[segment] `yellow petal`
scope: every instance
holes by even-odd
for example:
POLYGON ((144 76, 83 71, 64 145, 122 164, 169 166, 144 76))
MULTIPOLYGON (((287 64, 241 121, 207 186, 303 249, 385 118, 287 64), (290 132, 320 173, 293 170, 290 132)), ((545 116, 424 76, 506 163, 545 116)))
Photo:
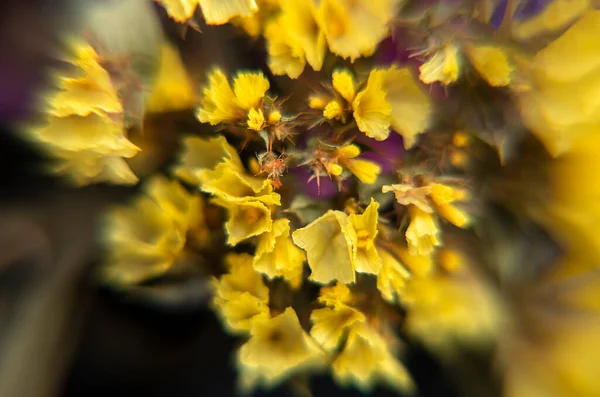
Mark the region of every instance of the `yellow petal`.
POLYGON ((424 64, 419 67, 419 77, 421 81, 427 84, 431 84, 437 81, 444 85, 448 85, 454 82, 458 79, 459 71, 458 47, 450 44, 445 46, 443 49, 437 52, 427 60, 424 64))
POLYGON ((352 159, 360 155, 360 149, 357 145, 353 144, 349 145, 347 145, 336 149, 335 154, 338 158, 343 159, 352 159))
POLYGON ((208 75, 208 87, 204 87, 201 106, 197 111, 196 115, 200 122, 215 125, 224 122, 234 122, 244 115, 238 107, 234 93, 227 79, 227 77, 220 69, 215 69, 208 75))
POLYGON ((562 29, 592 7, 590 0, 554 0, 549 2, 541 12, 536 15, 521 22, 513 21, 513 35, 520 39, 526 39, 534 36, 541 35, 556 31, 562 29))
POLYGON ((262 130, 265 123, 265 118, 262 109, 257 110, 253 108, 248 112, 248 118, 247 125, 248 123, 248 128, 253 130, 258 131, 262 130))
POLYGON ((190 19, 193 15, 199 3, 199 0, 156 0, 164 6, 169 16, 174 20, 181 23, 186 21, 190 19))
POLYGON ((248 292, 236 292, 228 295, 227 299, 220 298, 218 295, 214 297, 213 304, 214 308, 221 318, 227 331, 234 333, 245 333, 250 331, 255 321, 268 319, 270 315, 268 306, 262 301, 248 292))
POLYGON ((257 108, 261 103, 266 92, 270 86, 269 82, 261 72, 255 73, 239 73, 234 80, 235 103, 241 108, 245 110, 249 110, 252 108, 257 108))
POLYGON ((435 247, 440 245, 441 243, 438 238, 439 230, 435 220, 432 215, 432 214, 425 212, 414 206, 409 206, 409 213, 411 221, 406 231, 406 237, 408 244, 410 253, 420 255, 428 255, 433 251, 435 247))
POLYGON ((353 260, 355 264, 355 271, 363 273, 378 274, 381 268, 381 259, 375 245, 375 239, 378 233, 377 227, 378 225, 378 212, 379 204, 373 198, 368 206, 365 210, 363 214, 350 214, 347 221, 353 226, 355 232, 353 235, 353 260))
POLYGON ((431 100, 419 84, 418 84, 409 68, 399 68, 394 66, 377 72, 381 73, 383 88, 386 93, 387 100, 391 105, 391 125, 393 129, 403 137, 405 147, 410 148, 416 141, 416 136, 428 128, 431 122, 433 107, 431 100))
POLYGON ((271 71, 276 75, 287 75, 293 79, 298 78, 304 69, 306 63, 304 51, 297 42, 290 37, 290 33, 286 27, 280 19, 275 19, 267 24, 264 35, 268 53, 268 64, 271 71))
POLYGON ((205 20, 208 25, 221 25, 228 22, 235 17, 248 17, 255 13, 258 9, 258 7, 255 0, 195 0, 199 3, 205 20))
POLYGON ((283 313, 270 319, 257 321, 253 324, 251 337, 239 350, 238 360, 242 373, 249 372, 253 377, 257 377, 268 386, 278 384, 293 373, 322 365, 324 358, 324 353, 315 342, 302 328, 295 311, 289 306, 283 313))
POLYGON ((309 265, 312 271, 309 279, 324 284, 337 280, 342 283, 351 283, 355 281, 354 267, 352 261, 352 232, 347 223, 347 215, 339 211, 330 210, 323 215, 305 227, 293 232, 292 237, 295 244, 306 251, 309 265))
POLYGON ((155 112, 164 112, 192 108, 195 103, 195 98, 193 90, 193 85, 183 64, 178 51, 175 46, 170 43, 166 42, 161 46, 161 51, 159 67, 155 81, 153 85, 151 94, 147 101, 145 111, 150 113, 155 112))
POLYGON ((249 175, 244 172, 240 172, 226 163, 218 165, 213 171, 206 172, 204 181, 201 185, 201 190, 232 202, 251 201, 259 201, 268 205, 281 205, 280 200, 280 195, 273 191, 272 182, 268 179, 249 175))
POLYGON ((332 76, 333 87, 348 103, 352 103, 354 99, 355 95, 355 86, 354 79, 350 71, 343 69, 344 70, 335 71, 332 76))
POLYGON ((266 205, 258 201, 252 201, 234 202, 219 198, 214 198, 212 202, 228 210, 228 219, 224 226, 228 236, 227 243, 232 246, 236 245, 240 242, 254 236, 270 231, 272 227, 271 211, 266 205))
POLYGON ((485 79, 491 86, 496 87, 506 86, 510 84, 514 68, 507 55, 506 51, 497 46, 491 45, 471 45, 466 47, 468 56, 473 66, 483 79, 485 79))
POLYGON ((245 254, 230 253, 225 256, 225 263, 228 267, 228 272, 219 279, 217 283, 212 283, 215 288, 215 294, 221 298, 226 299, 231 295, 235 295, 240 292, 247 292, 254 296, 267 305, 269 302, 269 291, 267 287, 264 283, 261 274, 254 270, 252 262, 252 256, 245 254))
POLYGON ((333 286, 329 287, 321 287, 318 301, 328 306, 336 306, 348 304, 352 303, 352 295, 350 289, 344 284, 337 283, 333 286))
POLYGON ((407 280, 411 277, 410 273, 402 263, 389 252, 384 249, 379 249, 379 253, 381 257, 382 263, 381 269, 377 277, 377 287, 383 298, 390 303, 394 303, 397 301, 397 297, 401 295, 407 280))
POLYGON ((352 104, 353 111, 353 115, 359 130, 369 137, 373 138, 380 141, 388 138, 391 118, 392 107, 388 101, 386 93, 383 88, 382 74, 372 71, 369 77, 366 87, 357 95, 352 104))
POLYGON ((313 325, 310 331, 311 335, 320 346, 327 351, 332 351, 336 349, 346 330, 357 322, 365 322, 366 318, 361 312, 346 305, 339 305, 334 308, 330 308, 314 309, 311 313, 310 319, 313 325))
POLYGON ((335 119, 340 119, 344 117, 345 113, 342 107, 342 105, 339 101, 334 99, 327 104, 323 110, 323 115, 326 119, 330 120, 335 119))
POLYGON ((362 182, 366 184, 371 184, 375 183, 381 171, 381 167, 377 164, 373 162, 366 160, 355 159, 351 160, 347 160, 345 164, 349 171, 353 174, 362 182))

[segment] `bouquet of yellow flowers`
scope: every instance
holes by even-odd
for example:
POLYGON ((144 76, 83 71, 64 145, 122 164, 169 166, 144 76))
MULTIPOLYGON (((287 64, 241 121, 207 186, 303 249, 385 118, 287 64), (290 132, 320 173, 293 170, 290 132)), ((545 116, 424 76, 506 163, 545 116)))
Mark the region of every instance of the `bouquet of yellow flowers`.
POLYGON ((103 214, 100 238, 104 254, 97 281, 119 291, 176 277, 202 274, 211 293, 210 304, 226 331, 240 339, 233 359, 241 392, 307 381, 311 375, 330 374, 338 385, 369 391, 379 384, 405 394, 420 389, 402 360, 408 345, 422 346, 451 368, 464 351, 477 351, 489 358, 505 397, 591 397, 600 395, 600 281, 598 270, 600 255, 600 184, 594 182, 600 170, 600 13, 594 0, 140 0, 134 2, 154 16, 151 34, 125 46, 104 32, 102 22, 66 36, 61 66, 52 72, 54 87, 39 96, 45 119, 26 128, 26 137, 48 155, 48 169, 78 186, 100 183, 137 186, 132 200, 103 214))

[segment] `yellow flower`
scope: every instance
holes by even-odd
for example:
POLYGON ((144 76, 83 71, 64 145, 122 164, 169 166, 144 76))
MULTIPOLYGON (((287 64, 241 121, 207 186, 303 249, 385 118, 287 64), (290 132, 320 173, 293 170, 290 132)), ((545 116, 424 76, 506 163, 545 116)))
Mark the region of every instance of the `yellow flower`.
POLYGON ((376 182, 377 178, 381 171, 381 167, 375 163, 367 160, 355 159, 360 154, 360 150, 357 145, 351 144, 337 149, 334 154, 342 166, 346 168, 362 182, 368 184, 372 184, 376 182))
POLYGON ((426 212, 432 212, 433 209, 428 199, 428 195, 431 190, 427 187, 419 187, 417 188, 409 184, 395 184, 391 185, 382 186, 382 193, 393 192, 398 203, 405 206, 414 205, 426 212))
POLYGON ((191 184, 198 185, 202 182, 208 180, 207 172, 213 170, 220 164, 224 164, 229 168, 243 172, 243 165, 235 148, 228 144, 227 140, 222 136, 208 139, 204 139, 192 136, 183 138, 183 148, 179 156, 178 163, 174 170, 175 175, 184 181, 191 184))
POLYGON ((203 96, 201 105, 196 114, 200 122, 215 125, 224 122, 233 122, 241 118, 243 114, 238 107, 235 101, 235 95, 224 73, 216 68, 209 76, 209 85, 203 91, 203 96))
POLYGON ((322 110, 326 107, 329 102, 329 98, 325 96, 321 95, 311 95, 309 98, 309 106, 311 109, 322 110))
POLYGON ((436 246, 442 245, 438 238, 439 230, 436 222, 432 214, 424 211, 415 206, 409 206, 408 208, 410 219, 410 223, 406 231, 406 237, 408 244, 410 254, 426 255, 430 254, 436 246))
POLYGON ((327 306, 336 306, 348 304, 352 303, 353 299, 350 289, 344 284, 337 283, 330 287, 322 287, 320 290, 320 294, 318 298, 319 302, 327 306))
POLYGON ((350 71, 344 69, 336 71, 332 74, 332 79, 333 87, 348 103, 352 103, 356 95, 354 79, 350 71))
POLYGON ((259 319, 268 319, 270 315, 268 306, 269 300, 269 292, 260 274, 253 270, 251 255, 246 254, 228 254, 225 260, 229 266, 229 272, 218 279, 213 279, 212 285, 214 293, 213 306, 230 332, 247 332, 251 330, 253 322, 259 319))
POLYGON ((255 269, 270 278, 281 276, 288 281, 293 288, 297 288, 302 284, 303 265, 305 260, 305 256, 304 252, 294 245, 290 239, 290 231, 289 220, 285 219, 278 219, 273 222, 272 230, 260 236, 253 262, 255 269))
POLYGON ((371 1, 365 0, 353 1, 349 0, 321 0, 317 12, 317 21, 327 40, 330 51, 344 58, 348 58, 352 61, 362 56, 369 56, 373 54, 379 42, 386 37, 389 31, 388 26, 396 12, 398 1, 394 0, 371 1))
POLYGON ((391 119, 392 108, 388 100, 386 92, 383 88, 383 78, 382 74, 376 71, 372 71, 369 76, 366 87, 362 91, 357 94, 352 103, 353 115, 359 130, 369 137, 380 141, 388 138, 391 119))
POLYGON ((269 205, 280 205, 280 195, 273 191, 272 183, 269 179, 249 175, 244 171, 240 171, 231 167, 226 164, 221 164, 216 167, 214 171, 210 171, 206 173, 206 181, 201 184, 201 190, 231 202, 252 201, 259 201, 269 205))
POLYGON ((514 36, 522 40, 560 30, 566 27, 585 12, 591 9, 592 5, 590 0, 553 0, 540 12, 536 15, 523 21, 513 21, 512 31, 514 36))
POLYGON ((228 219, 225 225, 225 229, 228 235, 228 245, 235 246, 240 242, 254 236, 257 236, 263 233, 271 231, 273 222, 271 216, 271 211, 264 203, 255 200, 231 201, 221 198, 213 198, 211 202, 224 208, 228 211, 228 219))
POLYGON ((298 78, 304 69, 306 62, 304 52, 298 43, 290 37, 290 33, 279 17, 267 24, 264 35, 266 40, 266 44, 268 53, 268 65, 273 74, 278 75, 286 75, 293 79, 298 78))
POLYGON ((351 327, 348 336, 344 349, 336 358, 332 365, 334 378, 343 385, 353 384, 364 391, 369 391, 377 381, 382 380, 398 390, 409 392, 413 387, 412 380, 403 365, 394 357, 386 340, 373 328, 363 323, 357 323, 351 327))
POLYGON ((271 111, 268 116, 268 122, 270 125, 274 125, 278 124, 281 120, 282 116, 280 112, 276 110, 272 111, 271 111))
POLYGON ((258 320, 254 322, 251 331, 252 337, 239 349, 238 361, 243 377, 250 378, 252 383, 261 382, 268 386, 273 386, 279 383, 294 373, 311 369, 322 364, 324 360, 324 353, 306 332, 302 329, 295 311, 289 306, 283 313, 270 319, 258 320))
POLYGON ((345 118, 345 112, 342 106, 338 100, 334 99, 327 104, 323 110, 323 115, 327 120, 336 119, 342 119, 343 122, 345 118))
POLYGON ((327 307, 313 310, 310 318, 313 325, 310 331, 311 336, 321 347, 327 351, 334 351, 339 345, 341 340, 348 329, 357 323, 365 322, 366 318, 361 312, 349 306, 341 304, 333 307, 327 307))
POLYGON ((262 109, 258 109, 252 108, 248 113, 248 118, 247 125, 248 123, 248 128, 256 131, 260 131, 263 127, 265 123, 265 120, 264 115, 262 109))
POLYGON ((150 113, 171 111, 192 108, 195 104, 195 100, 192 82, 191 81, 175 46, 165 41, 161 47, 160 60, 157 73, 150 96, 147 101, 145 111, 150 113))
POLYGON ((347 221, 347 215, 340 211, 330 210, 323 215, 305 227, 292 232, 292 238, 295 244, 306 251, 309 265, 312 272, 309 279, 324 284, 337 280, 342 283, 351 283, 355 281, 355 275, 353 263, 352 238, 353 231, 347 221))
POLYGON ((437 183, 429 185, 431 190, 429 196, 431 199, 438 214, 456 226, 461 227, 466 227, 470 222, 470 217, 462 210, 451 204, 456 201, 466 199, 466 192, 449 186, 437 183))
POLYGON ((382 264, 381 258, 375 245, 375 239, 378 233, 378 212, 379 204, 371 197, 371 202, 362 215, 354 214, 349 215, 348 220, 354 229, 353 240, 353 260, 355 267, 355 271, 363 273, 378 274, 381 268, 382 264))
POLYGON ((491 86, 496 87, 506 86, 510 84, 512 77, 514 67, 509 59, 505 50, 497 46, 491 45, 468 45, 466 48, 466 53, 471 63, 475 69, 491 86))
POLYGON ((263 97, 270 86, 269 82, 261 72, 255 73, 239 73, 234 80, 235 103, 242 109, 247 110, 258 107, 262 102, 263 97))
POLYGON ((438 51, 423 64, 419 68, 420 73, 419 77, 421 81, 427 84, 431 84, 437 81, 444 85, 448 85, 454 82, 458 79, 459 71, 459 60, 458 49, 454 44, 449 44, 444 46, 442 50, 438 51))
POLYGON ((381 76, 383 89, 386 94, 386 100, 391 104, 391 127, 403 137, 405 147, 408 148, 412 147, 416 141, 416 136, 429 127, 433 111, 433 107, 430 99, 417 82, 409 68, 399 68, 395 66, 391 66, 390 68, 376 71, 381 76))
POLYGON ((205 20, 208 25, 221 25, 227 23, 233 18, 238 16, 245 17, 251 16, 254 12, 258 10, 255 0, 157 0, 163 5, 171 18, 180 23, 188 21, 193 15, 198 5, 200 6, 205 20))
POLYGON ((106 219, 104 238, 107 246, 107 258, 103 276, 111 282, 122 284, 138 283, 164 273, 170 268, 185 245, 188 232, 195 231, 207 233, 199 213, 202 209, 202 201, 197 196, 191 195, 176 181, 169 181, 161 177, 154 177, 145 187, 145 194, 136 198, 131 206, 119 207, 110 212, 106 219))
POLYGON ((385 249, 379 249, 379 253, 381 258, 382 264, 381 269, 377 276, 377 287, 381 294, 382 298, 390 303, 396 302, 404 288, 407 280, 411 277, 410 273, 404 265, 389 252, 385 249))
POLYGON ((530 65, 531 89, 519 95, 519 106, 524 122, 544 144, 552 156, 559 155, 569 150, 573 141, 589 133, 595 133, 600 125, 600 102, 598 98, 597 89, 600 79, 600 63, 596 55, 600 49, 597 38, 600 33, 600 11, 589 11, 559 38, 537 53, 530 65))

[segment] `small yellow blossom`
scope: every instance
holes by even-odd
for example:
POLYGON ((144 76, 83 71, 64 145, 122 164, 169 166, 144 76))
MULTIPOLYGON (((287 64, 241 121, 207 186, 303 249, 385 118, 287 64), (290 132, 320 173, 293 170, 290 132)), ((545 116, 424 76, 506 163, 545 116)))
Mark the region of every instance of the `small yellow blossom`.
POLYGON ((180 154, 178 164, 174 170, 175 175, 187 183, 198 185, 203 182, 208 180, 207 171, 213 170, 220 164, 226 164, 228 167, 243 172, 243 166, 236 149, 231 146, 223 136, 208 139, 204 139, 190 136, 183 139, 183 148, 180 154))
POLYGON ((335 119, 341 119, 343 123, 345 116, 345 112, 341 103, 338 100, 334 99, 327 104, 323 110, 323 115, 326 119, 330 120, 335 119))
POLYGON ((149 113, 153 113, 180 110, 193 108, 195 104, 195 97, 192 83, 183 64, 177 48, 172 44, 165 42, 161 47, 159 69, 153 85, 151 94, 146 103, 145 111, 149 113))
POLYGON ((439 229, 434 217, 431 213, 426 212, 415 206, 411 206, 408 208, 410 219, 410 223, 406 231, 406 237, 410 253, 420 255, 428 255, 433 251, 435 247, 441 245, 439 238, 438 240, 439 229))
POLYGON ((283 313, 270 319, 258 320, 254 322, 251 331, 251 338, 239 349, 238 362, 243 376, 252 379, 255 383, 260 382, 268 386, 273 386, 279 383, 292 374, 301 371, 308 370, 320 366, 324 363, 324 353, 313 339, 302 329, 295 311, 289 306, 283 313))
POLYGON ((293 288, 297 288, 302 284, 303 266, 305 259, 305 253, 293 244, 290 238, 290 231, 289 220, 285 219, 278 219, 273 222, 272 230, 260 236, 253 262, 254 268, 268 277, 272 278, 280 276, 287 280, 293 288))
POLYGON ((254 236, 271 231, 273 222, 271 215, 271 210, 262 202, 253 200, 239 201, 231 201, 220 198, 213 198, 212 202, 224 208, 228 211, 228 219, 224 226, 228 236, 227 243, 232 246, 236 245, 240 242, 254 236))
POLYGON ((429 185, 431 190, 429 196, 431 199, 438 214, 456 226, 461 227, 466 227, 470 222, 470 218, 466 212, 452 205, 453 202, 466 199, 466 191, 437 183, 429 185))
POLYGON ((333 87, 348 103, 352 103, 356 95, 354 79, 350 71, 344 69, 336 71, 332 74, 332 79, 333 87))
POLYGON ((259 107, 262 103, 263 98, 270 85, 268 81, 262 73, 241 73, 236 76, 233 82, 233 90, 231 87, 227 78, 223 72, 216 68, 209 76, 209 83, 208 87, 204 88, 201 106, 197 111, 197 117, 201 122, 215 125, 224 122, 234 122, 242 120, 246 118, 247 111, 251 109, 259 107))
POLYGON ((438 51, 425 62, 419 69, 420 74, 419 77, 421 81, 427 84, 431 84, 437 81, 444 85, 448 85, 456 81, 458 78, 460 70, 460 64, 458 52, 458 48, 452 44, 447 44, 439 51, 438 51))
POLYGON ((270 317, 268 304, 269 300, 269 292, 259 273, 255 272, 252 266, 252 257, 247 254, 229 254, 225 259, 229 267, 229 271, 219 279, 213 279, 212 286, 215 294, 213 304, 227 328, 232 332, 249 332, 253 323, 258 319, 266 319, 270 317))
POLYGON ((367 321, 363 313, 349 306, 341 304, 333 307, 327 307, 313 310, 310 318, 313 325, 310 331, 311 335, 318 344, 326 351, 334 351, 338 346, 346 331, 355 324, 367 321))
POLYGON ((311 109, 322 110, 326 107, 329 102, 329 100, 326 96, 318 95, 313 95, 309 97, 309 106, 311 109))
POLYGON ((203 222, 203 218, 199 212, 203 210, 201 198, 190 194, 175 181, 169 181, 161 177, 154 177, 145 187, 145 194, 136 198, 131 206, 118 207, 109 213, 106 219, 105 239, 108 249, 104 277, 110 281, 120 284, 129 284, 141 282, 166 272, 173 264, 186 243, 186 235, 190 232, 197 232, 206 236, 207 231, 203 222))
POLYGON ((322 287, 320 290, 320 294, 318 298, 319 302, 327 306, 336 306, 348 304, 352 303, 353 299, 350 289, 345 284, 337 283, 330 287, 322 287))
POLYGON ((383 79, 381 74, 374 70, 369 76, 366 87, 358 93, 352 103, 353 115, 359 130, 369 137, 380 141, 384 140, 388 137, 391 120, 392 107, 389 102, 386 92, 383 87, 383 79))
POLYGON ((396 302, 408 280, 411 276, 407 268, 389 252, 385 249, 378 249, 382 263, 381 269, 377 276, 377 287, 381 294, 382 298, 391 303, 396 302))
POLYGON ((367 160, 355 159, 360 153, 358 146, 351 144, 337 149, 334 154, 342 166, 346 168, 362 182, 368 184, 372 184, 376 182, 377 178, 381 171, 381 167, 375 163, 367 160))
POLYGON ((375 244, 375 239, 378 233, 377 227, 378 225, 378 211, 379 205, 375 200, 371 198, 371 202, 362 215, 354 214, 349 215, 348 220, 354 229, 355 233, 353 235, 353 261, 355 265, 355 271, 363 273, 378 274, 382 265, 382 261, 375 244))
POLYGON ((369 56, 373 54, 378 44, 389 33, 388 26, 396 12, 398 1, 394 0, 371 1, 367 0, 321 0, 317 12, 317 21, 327 40, 330 51, 344 58, 348 58, 352 61, 362 56, 369 56))
POLYGON ((282 116, 280 112, 276 110, 271 112, 270 112, 268 116, 268 120, 267 120, 270 125, 274 125, 278 124, 281 120, 282 116))
POLYGON ((416 141, 417 135, 425 131, 429 126, 431 122, 433 107, 431 100, 414 78, 412 71, 408 68, 400 68, 392 66, 387 69, 379 70, 375 73, 381 74, 382 86, 386 94, 386 98, 391 106, 391 127, 399 134, 403 137, 405 147, 408 148, 412 147, 416 141))
POLYGON ((269 205, 280 205, 280 195, 273 191, 272 183, 269 179, 254 176, 230 167, 224 164, 216 166, 215 170, 206 173, 207 180, 201 184, 201 190, 232 202, 251 201, 259 201, 269 205))
POLYGON ((485 80, 493 87, 500 87, 509 85, 511 81, 514 68, 507 54, 506 50, 500 47, 492 45, 468 45, 466 49, 467 56, 475 69, 481 76, 485 80))
POLYGON ((417 188, 409 184, 395 184, 391 185, 382 186, 382 193, 393 192, 398 203, 405 206, 414 205, 426 212, 432 212, 433 209, 428 199, 428 195, 431 190, 427 187, 419 187, 417 188))
POLYGON ((351 283, 355 281, 355 275, 353 263, 352 236, 353 231, 347 221, 347 215, 340 211, 329 210, 323 215, 305 227, 292 232, 292 238, 295 244, 306 251, 309 265, 312 271, 309 279, 324 284, 337 280, 341 283, 351 283))
POLYGON ((268 61, 268 65, 272 73, 276 75, 286 75, 293 79, 298 78, 304 69, 306 62, 303 51, 299 44, 290 37, 290 33, 285 26, 279 17, 266 25, 264 36, 265 36, 267 49, 269 56, 268 61))
POLYGON ((200 6, 205 20, 208 25, 221 25, 226 23, 236 16, 247 17, 251 15, 258 10, 255 0, 155 0, 162 4, 171 18, 176 21, 182 23, 187 21, 192 18, 197 7, 200 6))
POLYGON ((351 327, 344 349, 336 358, 332 365, 334 378, 343 385, 353 384, 365 391, 369 391, 377 381, 381 380, 400 391, 410 391, 413 387, 412 381, 406 369, 394 356, 387 342, 376 330, 364 323, 359 323, 351 327))
POLYGON ((260 131, 264 127, 265 123, 265 120, 264 115, 262 109, 258 109, 252 108, 248 113, 248 118, 247 125, 248 123, 248 128, 256 131, 260 131))

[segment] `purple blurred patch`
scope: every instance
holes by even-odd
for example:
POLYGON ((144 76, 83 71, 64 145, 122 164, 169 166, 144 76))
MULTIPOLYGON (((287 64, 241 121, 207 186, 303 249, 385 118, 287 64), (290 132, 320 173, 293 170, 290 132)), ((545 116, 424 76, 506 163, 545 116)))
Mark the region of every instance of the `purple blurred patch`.
POLYGON ((309 182, 307 182, 311 175, 307 168, 303 167, 298 167, 293 171, 293 175, 296 180, 296 183, 299 187, 299 191, 313 198, 321 200, 328 200, 334 197, 338 192, 337 183, 326 176, 320 178, 320 194, 316 178, 313 179, 309 182))
POLYGON ((364 159, 372 161, 380 165, 382 174, 387 175, 395 173, 401 159, 404 153, 404 146, 402 137, 394 131, 391 131, 389 137, 383 141, 377 141, 362 135, 357 138, 356 142, 361 144, 370 148, 370 150, 363 153, 360 157, 364 159))

